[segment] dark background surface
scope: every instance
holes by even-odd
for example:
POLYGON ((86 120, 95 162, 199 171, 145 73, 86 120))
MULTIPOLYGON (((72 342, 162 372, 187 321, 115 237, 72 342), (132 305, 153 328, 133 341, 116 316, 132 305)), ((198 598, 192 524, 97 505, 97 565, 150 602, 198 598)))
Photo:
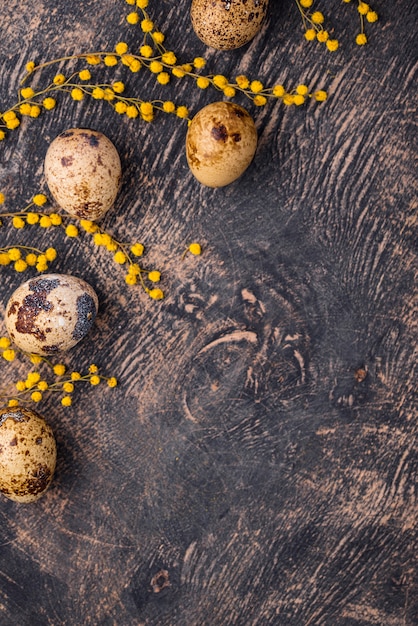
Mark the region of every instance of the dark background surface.
MULTIPOLYGON (((184 148, 187 123, 162 113, 150 124, 117 116, 106 103, 60 98, 59 107, 35 120, 26 120, 0 144, 0 189, 7 199, 1 210, 20 210, 36 192, 46 192, 42 162, 51 139, 67 128, 80 125, 104 132, 117 146, 123 165, 123 189, 103 225, 121 241, 140 240, 147 246, 146 262, 161 269, 166 298, 158 303, 123 282, 123 274, 105 250, 94 248, 87 236, 71 241, 60 232, 34 230, 40 247, 55 244, 60 254, 50 270, 78 275, 94 285, 101 303, 96 325, 89 337, 62 359, 70 368, 80 369, 92 362, 120 381, 117 389, 85 388, 75 393, 72 408, 62 409, 53 395, 37 407, 53 426, 59 444, 56 476, 48 493, 34 505, 21 505, 0 499, 0 625, 184 626, 273 625, 411 626, 418 622, 417 586, 416 315, 416 123, 416 0, 374 3, 381 21, 368 27, 369 44, 361 49, 353 41, 359 25, 355 6, 330 1, 324 7, 341 45, 336 54, 304 41, 297 6, 292 1, 271 2, 268 19, 257 39, 241 50, 221 53, 204 48, 191 30, 187 2, 153 0, 148 10, 183 63, 200 54, 208 58, 207 73, 247 74, 268 84, 307 85, 329 90, 329 101, 290 108, 276 102, 260 109, 238 96, 254 117, 259 134, 258 154, 242 179, 218 191, 202 187, 189 173, 184 148), (203 256, 180 258, 190 240, 202 243, 203 256), (162 570, 170 584, 158 591, 162 570), (365 380, 358 381, 358 368, 368 371, 365 380)), ((0 8, 1 36, 0 111, 13 104, 26 63, 92 50, 112 50, 117 41, 127 41, 134 48, 141 44, 140 29, 124 22, 129 8, 124 2, 40 0, 35 4, 10 0, 0 8)), ((145 99, 162 96, 188 106, 192 114, 220 96, 216 90, 198 91, 187 77, 162 88, 145 69, 134 75, 125 68, 110 68, 104 74, 126 81, 129 92, 145 99)), ((24 277, 3 266, 0 285, 2 309, 24 277)), ((0 363, 1 383, 17 379, 27 365, 0 363)), ((16 243, 16 230, 3 225, 0 244, 16 243)))

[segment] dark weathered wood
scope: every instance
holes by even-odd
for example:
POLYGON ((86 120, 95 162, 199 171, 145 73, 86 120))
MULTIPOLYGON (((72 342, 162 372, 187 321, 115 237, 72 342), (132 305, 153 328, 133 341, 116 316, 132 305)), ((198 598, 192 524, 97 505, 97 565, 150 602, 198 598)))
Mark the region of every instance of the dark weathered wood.
MULTIPOLYGON (((77 103, 62 98, 58 109, 26 121, 0 145, 0 190, 7 195, 7 210, 17 210, 45 186, 41 169, 48 144, 61 130, 80 125, 104 132, 119 148, 124 174, 121 193, 103 224, 121 240, 141 240, 147 247, 146 265, 161 269, 167 298, 154 303, 138 288, 129 288, 107 252, 93 248, 87 237, 67 240, 61 232, 36 232, 40 248, 54 243, 60 251, 53 270, 79 275, 96 287, 101 306, 94 331, 63 360, 75 369, 93 362, 120 380, 117 389, 90 389, 75 395, 74 406, 64 410, 51 396, 38 407, 54 428, 58 442, 58 468, 53 484, 46 496, 30 507, 0 500, 0 625, 205 626, 411 625, 418 623, 417 587, 416 290, 417 261, 416 108, 416 3, 412 0, 374 3, 381 21, 369 27, 370 44, 360 49, 353 40, 359 26, 354 4, 324 3, 342 46, 334 55, 302 39, 299 15, 294 2, 271 3, 268 20, 258 38, 243 49, 227 53, 206 50, 191 31, 187 2, 153 1, 148 9, 183 62, 205 54, 209 70, 233 76, 244 72, 267 83, 306 84, 330 90, 329 102, 288 108, 278 103, 260 109, 238 96, 254 117, 260 135, 256 158, 241 180, 221 190, 203 188, 189 173, 184 148, 187 123, 161 113, 151 125, 117 116, 103 103, 77 103), (202 242, 203 256, 180 258, 191 240, 202 242)), ((112 49, 118 41, 141 45, 140 29, 124 25, 125 2, 44 0, 33 4, 5 1, 0 8, 1 33, 0 111, 13 103, 27 60, 39 61, 79 51, 112 49)), ((214 90, 198 91, 186 78, 157 89, 153 75, 110 69, 108 75, 126 78, 130 93, 149 97, 158 92, 195 112, 221 95, 214 90)), ((1 268, 1 314, 9 296, 23 278, 8 268, 1 268)), ((0 383, 19 377, 19 363, 0 363, 0 383)), ((16 242, 16 232, 4 225, 0 231, 1 245, 16 242)))

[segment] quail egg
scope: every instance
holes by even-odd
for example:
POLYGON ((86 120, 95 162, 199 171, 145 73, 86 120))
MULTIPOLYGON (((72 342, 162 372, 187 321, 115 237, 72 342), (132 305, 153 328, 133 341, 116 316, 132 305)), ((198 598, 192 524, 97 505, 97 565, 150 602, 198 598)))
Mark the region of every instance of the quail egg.
POLYGON ((42 496, 48 488, 52 480, 56 464, 56 441, 52 430, 43 417, 31 409, 18 407, 8 408, 0 408, 0 492, 8 498, 16 502, 25 503, 33 502, 42 496))
POLYGON ((101 219, 114 203, 120 186, 121 178, 121 165, 119 155, 113 143, 103 134, 94 130, 73 128, 64 132, 54 139, 47 150, 44 166, 45 178, 50 191, 57 204, 74 217, 82 219, 95 220, 101 219))
POLYGON ((80 341, 87 333, 93 325, 98 309, 98 298, 93 288, 82 279, 70 275, 54 274, 45 274, 29 280, 19 286, 10 298, 6 306, 5 317, 5 324, 10 337, 17 347, 26 352, 45 356, 68 350, 80 341))
POLYGON ((268 0, 193 0, 190 12, 192 25, 196 34, 206 45, 219 50, 229 50, 241 47, 247 43, 259 32, 268 7, 268 0))
POLYGON ((242 107, 233 103, 221 101, 207 105, 197 113, 190 123, 186 138, 186 157, 191 171, 198 181, 209 187, 221 187, 229 184, 241 176, 253 159, 257 145, 257 131, 253 120, 249 113, 242 107))

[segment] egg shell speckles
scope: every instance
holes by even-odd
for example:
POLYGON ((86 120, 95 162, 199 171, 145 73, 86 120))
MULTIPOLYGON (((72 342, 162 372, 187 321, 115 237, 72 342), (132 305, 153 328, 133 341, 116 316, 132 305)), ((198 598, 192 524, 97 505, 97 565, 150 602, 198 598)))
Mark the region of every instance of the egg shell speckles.
POLYGON ((267 11, 268 0, 193 0, 190 12, 192 24, 196 34, 206 45, 219 50, 229 50, 241 47, 250 41, 259 31, 267 11))
POLYGON ((17 502, 26 503, 35 501, 41 497, 48 488, 52 480, 56 464, 56 442, 52 429, 38 413, 26 408, 17 407, 0 409, 0 491, 8 498, 17 502))
POLYGON ((106 136, 99 132, 87 129, 69 129, 54 139, 47 150, 44 166, 45 177, 50 191, 57 204, 71 215, 81 219, 97 220, 101 219, 114 203, 121 183, 121 165, 118 153, 114 145, 106 136))
POLYGON ((6 327, 10 337, 17 347, 27 352, 45 356, 68 350, 76 344, 88 333, 94 322, 98 309, 98 299, 96 293, 90 285, 81 279, 70 275, 52 274, 47 274, 31 279, 20 285, 10 298, 6 307, 5 319, 6 327))
POLYGON ((242 175, 253 159, 257 145, 257 131, 253 120, 249 113, 241 106, 228 102, 215 102, 201 109, 191 121, 186 138, 186 155, 190 169, 199 182, 210 187, 221 187, 229 184, 242 175))

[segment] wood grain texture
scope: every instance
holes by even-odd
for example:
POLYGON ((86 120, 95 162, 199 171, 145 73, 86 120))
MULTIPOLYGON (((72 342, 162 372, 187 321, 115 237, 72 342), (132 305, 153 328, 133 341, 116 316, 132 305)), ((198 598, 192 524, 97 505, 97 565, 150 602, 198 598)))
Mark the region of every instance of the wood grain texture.
MULTIPOLYGON (((247 47, 224 54, 206 49, 192 33, 187 2, 153 0, 150 12, 183 62, 204 54, 209 70, 232 76, 244 73, 269 83, 306 84, 330 90, 327 103, 288 108, 276 103, 260 109, 238 98, 254 117, 259 135, 257 155, 242 179, 217 191, 202 187, 189 173, 184 148, 186 123, 160 114, 152 125, 119 117, 102 103, 61 101, 59 107, 36 120, 27 120, 0 145, 0 186, 10 210, 20 209, 34 193, 44 190, 43 161, 49 142, 64 129, 79 125, 104 132, 115 144, 122 159, 123 183, 116 205, 103 224, 121 240, 144 241, 147 265, 162 270, 167 298, 154 303, 138 289, 129 289, 106 251, 92 248, 87 238, 68 240, 59 232, 36 232, 39 247, 55 244, 60 254, 53 269, 82 277, 96 288, 101 303, 95 329, 64 360, 73 368, 93 362, 119 378, 119 387, 76 394, 72 409, 60 409, 55 398, 46 399, 40 408, 53 427, 58 441, 58 470, 49 493, 29 507, 0 500, 0 622, 2 626, 268 626, 412 626, 417 623, 417 319, 417 209, 416 144, 417 60, 414 24, 418 18, 415 0, 374 3, 381 22, 370 27, 370 45, 360 49, 353 41, 358 26, 354 6, 327 2, 342 46, 334 55, 303 41, 298 13, 293 2, 270 3, 269 17, 260 35, 247 47), (191 240, 202 242, 203 257, 180 256, 191 240)), ((1 4, 0 111, 12 103, 28 59, 39 61, 79 51, 110 49, 120 40, 140 46, 139 30, 123 22, 129 5, 108 0, 78 2, 39 0, 35 6, 13 0, 1 4)), ((220 97, 217 91, 197 91, 186 78, 161 88, 144 70, 135 75, 118 68, 115 73, 136 96, 169 98, 195 111, 220 97)), ((1 268, 0 313, 22 278, 8 268, 1 268)), ((0 382, 19 377, 19 364, 1 364, 0 382)), ((0 228, 1 246, 16 242, 16 230, 0 228)))

